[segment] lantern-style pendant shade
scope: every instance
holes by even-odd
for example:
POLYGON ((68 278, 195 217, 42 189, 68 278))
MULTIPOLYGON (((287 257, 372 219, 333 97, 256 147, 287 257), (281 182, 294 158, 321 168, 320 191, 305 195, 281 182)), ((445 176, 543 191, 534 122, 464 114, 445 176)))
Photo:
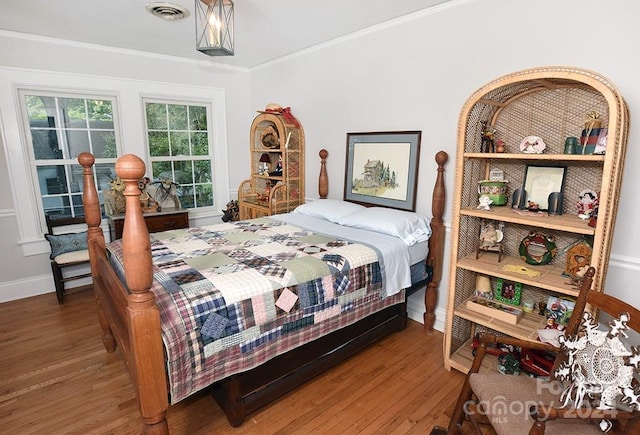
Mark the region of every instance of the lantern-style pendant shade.
POLYGON ((234 5, 232 0, 195 0, 196 36, 196 40, 197 50, 211 56, 225 56, 234 54, 234 5))

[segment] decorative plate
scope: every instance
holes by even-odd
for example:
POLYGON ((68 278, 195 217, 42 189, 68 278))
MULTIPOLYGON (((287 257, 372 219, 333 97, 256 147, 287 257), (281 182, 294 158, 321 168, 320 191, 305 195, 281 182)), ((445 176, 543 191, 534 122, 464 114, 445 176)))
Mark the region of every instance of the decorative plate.
POLYGON ((526 136, 522 141, 519 146, 521 152, 528 154, 542 154, 546 147, 546 145, 542 139, 542 138, 535 136, 526 136))

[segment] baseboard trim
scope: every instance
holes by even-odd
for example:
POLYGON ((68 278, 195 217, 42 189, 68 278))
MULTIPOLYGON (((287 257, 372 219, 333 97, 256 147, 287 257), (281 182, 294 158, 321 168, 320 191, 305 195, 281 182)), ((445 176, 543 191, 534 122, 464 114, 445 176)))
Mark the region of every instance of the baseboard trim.
POLYGON ((39 295, 49 293, 55 293, 53 279, 51 275, 40 275, 42 276, 31 277, 26 279, 4 282, 0 283, 0 303, 39 295))
MULTIPOLYGON (((409 297, 407 301, 407 306, 408 318, 415 321, 420 323, 424 323, 424 304, 417 301, 409 297)), ((434 329, 444 333, 444 328, 446 317, 446 310, 441 308, 437 307, 435 311, 436 318, 434 325, 434 329)))

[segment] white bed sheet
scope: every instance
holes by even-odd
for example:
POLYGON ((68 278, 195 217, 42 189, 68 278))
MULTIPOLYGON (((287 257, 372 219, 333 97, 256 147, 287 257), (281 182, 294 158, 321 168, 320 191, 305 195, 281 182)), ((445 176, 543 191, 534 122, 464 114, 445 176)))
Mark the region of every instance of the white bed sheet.
POLYGON ((273 215, 269 218, 280 220, 315 232, 339 237, 373 246, 380 251, 383 261, 386 295, 390 296, 398 293, 402 290, 411 286, 411 279, 410 266, 425 258, 428 250, 427 242, 416 244, 414 249, 410 249, 401 239, 383 234, 339 225, 326 220, 296 213, 287 213, 285 214, 273 215))

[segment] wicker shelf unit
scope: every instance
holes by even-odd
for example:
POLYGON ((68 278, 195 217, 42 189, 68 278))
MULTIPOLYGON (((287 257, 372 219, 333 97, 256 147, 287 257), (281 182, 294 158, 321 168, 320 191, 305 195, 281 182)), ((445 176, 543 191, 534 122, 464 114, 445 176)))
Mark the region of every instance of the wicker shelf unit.
POLYGON ((591 265, 596 268, 594 287, 603 290, 610 253, 624 162, 629 124, 627 106, 615 86, 607 79, 594 72, 572 67, 540 67, 510 74, 492 81, 474 93, 464 105, 459 119, 455 188, 452 223, 452 244, 448 304, 444 348, 445 367, 467 372, 471 364, 470 340, 476 332, 487 331, 528 340, 536 340, 537 330, 544 327, 547 320, 536 311, 527 314, 515 325, 466 309, 465 302, 474 294, 477 274, 489 275, 493 289, 498 278, 522 283, 522 302, 541 302, 552 296, 576 296, 578 289, 564 274, 567 249, 585 237, 592 239, 591 265), (527 165, 566 167, 563 196, 564 200, 562 214, 557 216, 535 216, 516 212, 512 207, 512 191, 523 186, 527 165), (586 115, 593 111, 598 112, 603 128, 609 128, 605 155, 564 154, 564 139, 572 135, 580 138, 586 115), (558 252, 547 265, 530 265, 520 258, 519 243, 533 230, 554 236, 558 252), (488 180, 491 169, 501 169, 509 185, 507 205, 492 206, 490 211, 478 209, 478 181, 488 180), (504 253, 499 263, 497 254, 484 252, 476 256, 482 219, 504 222, 502 246, 504 253), (590 226, 577 216, 576 203, 583 188, 599 192, 599 209, 595 226, 590 226), (504 140, 506 147, 505 153, 481 152, 481 136, 484 122, 495 129, 495 139, 504 140), (520 143, 527 136, 543 137, 546 147, 542 154, 525 154, 520 151, 520 143))
POLYGON ((293 119, 277 113, 260 113, 252 122, 250 132, 251 177, 241 183, 238 192, 238 202, 240 219, 248 219, 267 216, 275 214, 289 212, 304 202, 304 155, 305 141, 302 126, 293 119), (267 155, 270 162, 260 162, 263 155, 267 155), (264 163, 268 164, 268 172, 263 171, 263 167, 264 163), (280 160, 281 171, 276 172, 280 160))

